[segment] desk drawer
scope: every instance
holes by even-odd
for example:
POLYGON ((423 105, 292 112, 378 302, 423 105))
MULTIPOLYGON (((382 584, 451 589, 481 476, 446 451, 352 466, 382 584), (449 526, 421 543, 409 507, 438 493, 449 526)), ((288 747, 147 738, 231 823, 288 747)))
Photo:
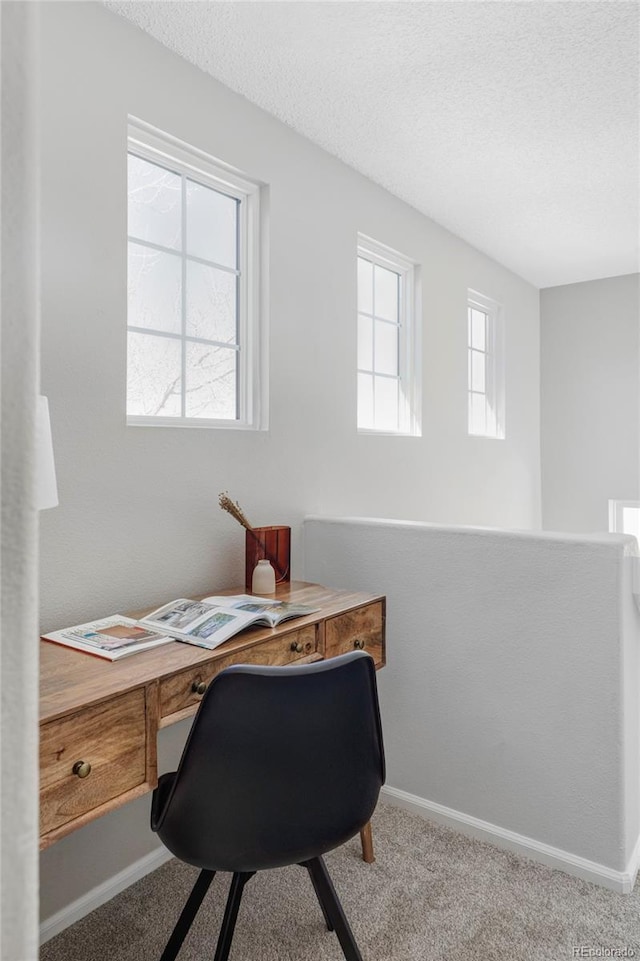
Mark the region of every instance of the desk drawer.
POLYGON ((329 658, 358 649, 363 649, 373 657, 377 667, 384 665, 384 623, 383 606, 381 602, 376 602, 326 620, 325 649, 325 657, 329 658))
POLYGON ((316 623, 262 642, 251 648, 238 651, 212 660, 174 675, 161 681, 160 690, 160 714, 162 719, 182 712, 188 715, 188 709, 196 707, 201 700, 206 687, 214 677, 224 669, 234 664, 254 664, 280 666, 311 657, 317 653, 318 645, 316 623))
POLYGON ((146 770, 145 698, 144 689, 138 689, 105 703, 41 725, 40 733, 40 834, 45 834, 144 783, 146 770), (74 765, 80 766, 81 761, 90 766, 90 772, 82 778, 85 768, 74 774, 74 765))

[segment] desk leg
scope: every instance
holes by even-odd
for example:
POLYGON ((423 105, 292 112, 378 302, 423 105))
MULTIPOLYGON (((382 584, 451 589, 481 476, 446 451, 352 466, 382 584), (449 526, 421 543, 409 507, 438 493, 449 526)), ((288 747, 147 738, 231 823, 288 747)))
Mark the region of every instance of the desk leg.
POLYGON ((149 789, 153 790, 158 784, 157 746, 160 710, 159 691, 159 682, 156 680, 147 685, 145 692, 146 745, 146 779, 149 789))
POLYGON ((360 834, 362 850, 362 858, 367 863, 373 863, 375 859, 373 844, 371 823, 369 822, 361 829, 360 834))

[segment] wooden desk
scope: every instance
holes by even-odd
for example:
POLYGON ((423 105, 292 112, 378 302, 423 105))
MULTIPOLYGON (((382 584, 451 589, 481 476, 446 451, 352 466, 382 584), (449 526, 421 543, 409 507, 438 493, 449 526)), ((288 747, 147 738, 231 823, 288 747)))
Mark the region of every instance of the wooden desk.
MULTIPOLYGON (((49 642, 41 641, 40 736, 40 845, 43 849, 85 824, 151 790, 157 785, 157 730, 195 714, 207 684, 222 669, 236 663, 280 665, 318 661, 362 647, 374 657, 377 668, 385 664, 385 598, 381 596, 332 590, 299 581, 278 588, 277 599, 289 600, 320 608, 315 614, 289 621, 274 629, 255 628, 242 632, 213 651, 178 642, 112 662, 49 642), (89 775, 83 777, 79 764, 91 765, 89 775)), ((367 834, 363 832, 363 852, 367 858, 367 834)), ((222 593, 243 593, 242 588, 222 593)))

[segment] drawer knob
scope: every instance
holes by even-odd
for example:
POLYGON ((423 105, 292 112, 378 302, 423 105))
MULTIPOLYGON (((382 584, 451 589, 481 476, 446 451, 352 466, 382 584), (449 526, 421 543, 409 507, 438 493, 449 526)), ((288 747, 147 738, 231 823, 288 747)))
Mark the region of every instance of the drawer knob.
POLYGON ((204 695, 207 689, 207 684, 203 681, 199 681, 201 682, 194 681, 192 685, 192 692, 200 696, 204 695))
POLYGON ((365 647, 365 641, 361 639, 356 639, 354 642, 354 648, 359 650, 363 650, 365 647))
POLYGON ((292 641, 290 646, 291 652, 302 653, 303 651, 303 646, 301 642, 292 641))
POLYGON ((73 774, 82 779, 88 777, 91 772, 92 768, 90 762, 86 762, 81 760, 77 760, 73 766, 72 771, 73 774))

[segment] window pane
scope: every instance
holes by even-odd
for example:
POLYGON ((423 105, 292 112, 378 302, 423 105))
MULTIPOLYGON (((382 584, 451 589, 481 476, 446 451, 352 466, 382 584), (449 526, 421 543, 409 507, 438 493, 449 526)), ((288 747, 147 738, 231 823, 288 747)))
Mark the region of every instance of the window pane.
POLYGON ((380 373, 385 373, 398 376, 398 329, 397 325, 381 322, 375 322, 375 372, 380 373))
POLYGON ((366 370, 373 370, 373 319, 360 315, 358 317, 358 343, 357 347, 358 353, 358 368, 366 370))
POLYGON ((471 357, 471 389, 484 394, 486 390, 486 362, 485 364, 486 355, 476 350, 470 351, 471 357))
POLYGON ((496 412, 494 407, 487 396, 485 409, 486 411, 486 425, 485 430, 487 435, 493 437, 498 437, 498 429, 496 412))
POLYGON ((194 417, 234 420, 238 417, 236 386, 238 352, 232 349, 191 343, 186 343, 186 401, 185 417, 194 417))
POLYGON ((486 314, 473 308, 470 310, 471 318, 471 346, 479 350, 485 351, 487 349, 486 340, 486 314))
POLYGON ((187 335, 232 344, 237 342, 237 327, 236 312, 238 279, 236 275, 194 262, 187 262, 187 335))
POLYGON ((484 435, 486 432, 486 399, 484 394, 469 393, 469 427, 470 433, 484 435))
POLYGON ((178 249, 181 245, 181 177, 157 165, 129 154, 128 159, 128 232, 130 236, 163 246, 178 249))
POLYGON ((373 266, 371 262, 358 257, 358 310, 369 314, 373 314, 373 266))
POLYGON ((375 276, 375 287, 374 310, 376 316, 392 321, 398 322, 398 286, 399 278, 398 274, 377 265, 374 270, 375 276))
POLYGON ((128 326, 144 327, 174 333, 181 333, 181 261, 179 256, 159 251, 130 242, 128 246, 128 326))
POLYGON ((397 431, 399 426, 398 409, 398 380, 395 378, 375 377, 375 423, 376 429, 397 431))
POLYGON ((237 268, 237 217, 238 201, 203 185, 187 180, 187 253, 233 269, 237 268))
POLYGON ((640 544, 640 509, 636 507, 624 507, 622 510, 622 530, 624 533, 632 535, 636 537, 640 544))
POLYGON ((374 426, 373 409, 373 377, 368 374, 358 374, 358 427, 364 429, 372 429, 374 426))
POLYGON ((181 416, 181 341, 172 338, 129 332, 128 337, 127 402, 127 411, 129 415, 140 416, 181 416))

